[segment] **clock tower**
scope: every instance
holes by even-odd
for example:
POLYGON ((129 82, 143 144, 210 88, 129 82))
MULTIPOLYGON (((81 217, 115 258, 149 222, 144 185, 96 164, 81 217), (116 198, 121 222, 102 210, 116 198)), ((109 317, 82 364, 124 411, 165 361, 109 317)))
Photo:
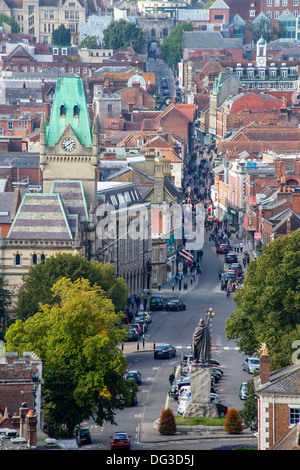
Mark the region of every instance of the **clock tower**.
POLYGON ((96 117, 92 129, 83 84, 81 78, 75 77, 58 77, 49 124, 47 124, 42 117, 40 132, 40 165, 43 175, 43 193, 51 193, 54 181, 82 181, 84 192, 88 208, 97 206, 97 177, 99 169, 98 150, 98 139, 99 133, 96 117))
POLYGON ((256 64, 257 68, 265 68, 267 64, 266 57, 266 52, 267 44, 264 38, 262 37, 257 41, 256 48, 256 64))

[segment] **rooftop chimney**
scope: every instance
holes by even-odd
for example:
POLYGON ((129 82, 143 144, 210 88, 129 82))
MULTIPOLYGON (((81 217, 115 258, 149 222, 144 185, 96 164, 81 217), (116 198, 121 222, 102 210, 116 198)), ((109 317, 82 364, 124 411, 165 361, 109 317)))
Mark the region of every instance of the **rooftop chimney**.
POLYGON ((270 357, 265 343, 263 343, 260 350, 261 354, 260 359, 260 370, 259 374, 261 383, 262 386, 270 381, 270 357))

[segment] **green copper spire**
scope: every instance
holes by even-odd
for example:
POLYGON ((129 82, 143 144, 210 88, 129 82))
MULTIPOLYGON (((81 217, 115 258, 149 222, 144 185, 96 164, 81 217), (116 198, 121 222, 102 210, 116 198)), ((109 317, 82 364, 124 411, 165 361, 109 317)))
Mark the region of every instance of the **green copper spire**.
POLYGON ((53 104, 49 124, 45 130, 46 135, 45 142, 47 146, 54 146, 59 140, 62 134, 69 123, 79 140, 84 146, 88 147, 92 146, 92 129, 83 84, 81 78, 77 77, 59 77, 57 81, 53 104))

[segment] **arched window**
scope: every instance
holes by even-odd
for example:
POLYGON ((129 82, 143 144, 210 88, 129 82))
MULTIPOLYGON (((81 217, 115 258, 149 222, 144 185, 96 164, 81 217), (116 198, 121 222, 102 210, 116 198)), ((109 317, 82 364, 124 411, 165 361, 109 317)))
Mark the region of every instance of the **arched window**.
POLYGON ((45 256, 43 253, 40 258, 41 262, 45 262, 45 256))
POLYGON ((75 105, 73 109, 73 117, 75 117, 79 116, 79 109, 78 105, 75 105))
POLYGON ((65 105, 61 105, 60 108, 60 114, 61 118, 62 116, 66 116, 66 109, 65 105))
POLYGON ((37 256, 38 255, 34 254, 32 256, 32 265, 36 265, 37 263, 37 256))
POLYGON ((16 266, 20 266, 21 264, 21 258, 20 254, 16 254, 15 259, 15 264, 16 266))
POLYGON ((154 28, 152 28, 151 31, 151 37, 156 37, 156 32, 154 28))

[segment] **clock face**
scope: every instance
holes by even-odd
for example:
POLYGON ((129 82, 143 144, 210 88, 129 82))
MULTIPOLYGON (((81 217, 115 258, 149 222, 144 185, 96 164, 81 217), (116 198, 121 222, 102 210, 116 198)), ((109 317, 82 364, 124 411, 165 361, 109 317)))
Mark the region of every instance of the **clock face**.
POLYGON ((74 150, 75 146, 75 142, 74 140, 70 138, 65 138, 62 144, 64 150, 69 152, 73 150, 74 150))

